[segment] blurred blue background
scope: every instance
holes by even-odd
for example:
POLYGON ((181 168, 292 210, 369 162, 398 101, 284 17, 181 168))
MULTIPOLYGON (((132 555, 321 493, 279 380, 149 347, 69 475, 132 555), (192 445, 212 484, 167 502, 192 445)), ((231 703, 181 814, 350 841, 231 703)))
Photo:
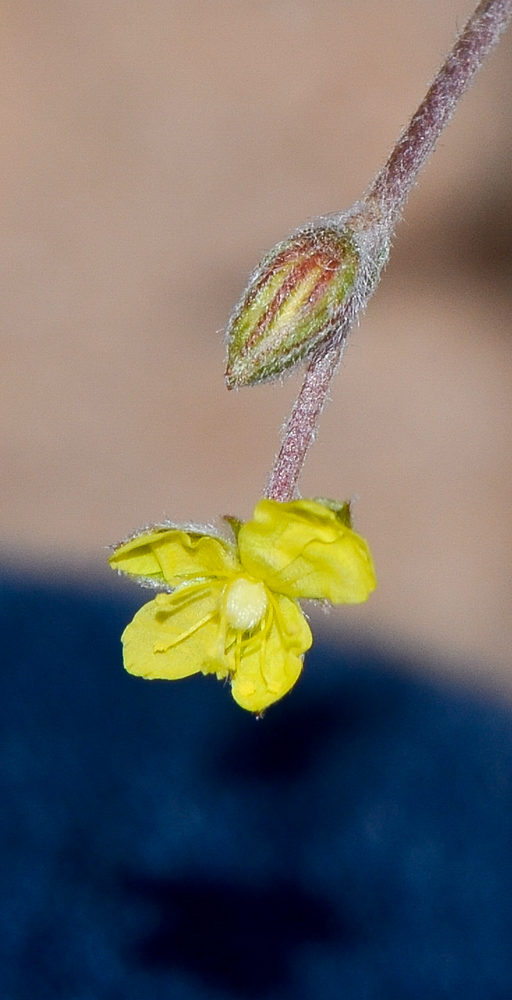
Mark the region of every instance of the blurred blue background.
POLYGON ((410 676, 411 666, 382 656, 376 648, 315 646, 308 656, 305 671, 294 692, 259 720, 239 709, 216 679, 197 677, 171 685, 125 676, 120 663, 119 632, 140 602, 134 587, 112 596, 64 580, 51 584, 12 573, 2 578, 0 622, 3 650, 0 680, 1 748, 1 851, 0 938, 1 996, 7 1000, 169 1000, 346 998, 350 1000, 509 999, 512 989, 512 714, 462 688, 410 676))

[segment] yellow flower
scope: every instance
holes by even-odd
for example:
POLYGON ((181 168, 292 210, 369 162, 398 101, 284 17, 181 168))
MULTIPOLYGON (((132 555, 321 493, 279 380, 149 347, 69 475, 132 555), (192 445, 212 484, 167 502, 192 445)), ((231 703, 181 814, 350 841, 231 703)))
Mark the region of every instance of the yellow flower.
POLYGON ((366 600, 376 584, 368 544, 351 529, 349 506, 324 500, 299 500, 286 503, 262 499, 256 506, 252 521, 242 524, 228 517, 236 537, 236 544, 209 531, 163 526, 146 529, 119 546, 109 560, 112 567, 145 583, 162 589, 153 600, 141 608, 123 633, 124 663, 128 672, 148 678, 179 679, 200 671, 230 680, 233 697, 243 708, 258 713, 288 692, 300 675, 304 655, 313 638, 297 598, 327 600, 333 603, 358 603, 366 600))

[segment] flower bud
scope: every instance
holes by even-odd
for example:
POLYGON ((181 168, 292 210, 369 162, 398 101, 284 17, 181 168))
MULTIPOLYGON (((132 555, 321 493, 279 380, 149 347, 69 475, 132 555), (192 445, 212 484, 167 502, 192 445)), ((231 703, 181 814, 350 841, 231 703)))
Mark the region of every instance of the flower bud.
POLYGON ((266 255, 252 277, 247 290, 231 317, 227 330, 228 354, 226 381, 229 389, 274 378, 304 359, 319 343, 333 332, 339 323, 343 306, 354 284, 359 264, 359 256, 349 232, 341 232, 332 226, 322 226, 299 232, 277 246, 266 255))

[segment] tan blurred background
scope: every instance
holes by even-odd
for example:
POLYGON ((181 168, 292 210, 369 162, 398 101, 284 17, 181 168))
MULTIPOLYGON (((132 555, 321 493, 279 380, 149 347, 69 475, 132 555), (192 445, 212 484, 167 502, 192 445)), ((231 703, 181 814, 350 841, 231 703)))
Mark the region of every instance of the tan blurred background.
MULTIPOLYGON (((231 394, 224 389, 222 329, 250 271, 264 251, 309 217, 348 207, 372 178, 473 6, 471 0, 107 0, 3 0, 1 7, 1 255, 0 534, 6 562, 74 572, 110 584, 103 547, 148 522, 169 518, 202 522, 226 511, 247 517, 262 490, 298 381, 231 394)), ((366 607, 334 610, 323 627, 415 650, 426 665, 440 653, 453 672, 463 671, 512 695, 512 463, 512 38, 510 32, 477 79, 411 198, 384 282, 352 340, 301 483, 303 494, 355 498, 356 525, 372 542, 380 588, 366 607)))

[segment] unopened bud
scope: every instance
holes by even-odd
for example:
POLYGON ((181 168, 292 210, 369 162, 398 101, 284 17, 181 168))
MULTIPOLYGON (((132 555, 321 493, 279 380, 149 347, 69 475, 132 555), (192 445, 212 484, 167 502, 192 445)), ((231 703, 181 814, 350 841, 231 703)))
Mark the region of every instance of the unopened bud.
POLYGON ((319 343, 334 332, 340 321, 343 306, 354 284, 359 264, 359 255, 349 233, 340 231, 331 226, 311 228, 293 235, 290 239, 279 244, 266 255, 251 279, 247 290, 232 316, 227 330, 228 352, 226 379, 228 389, 275 378, 308 356, 319 343))

